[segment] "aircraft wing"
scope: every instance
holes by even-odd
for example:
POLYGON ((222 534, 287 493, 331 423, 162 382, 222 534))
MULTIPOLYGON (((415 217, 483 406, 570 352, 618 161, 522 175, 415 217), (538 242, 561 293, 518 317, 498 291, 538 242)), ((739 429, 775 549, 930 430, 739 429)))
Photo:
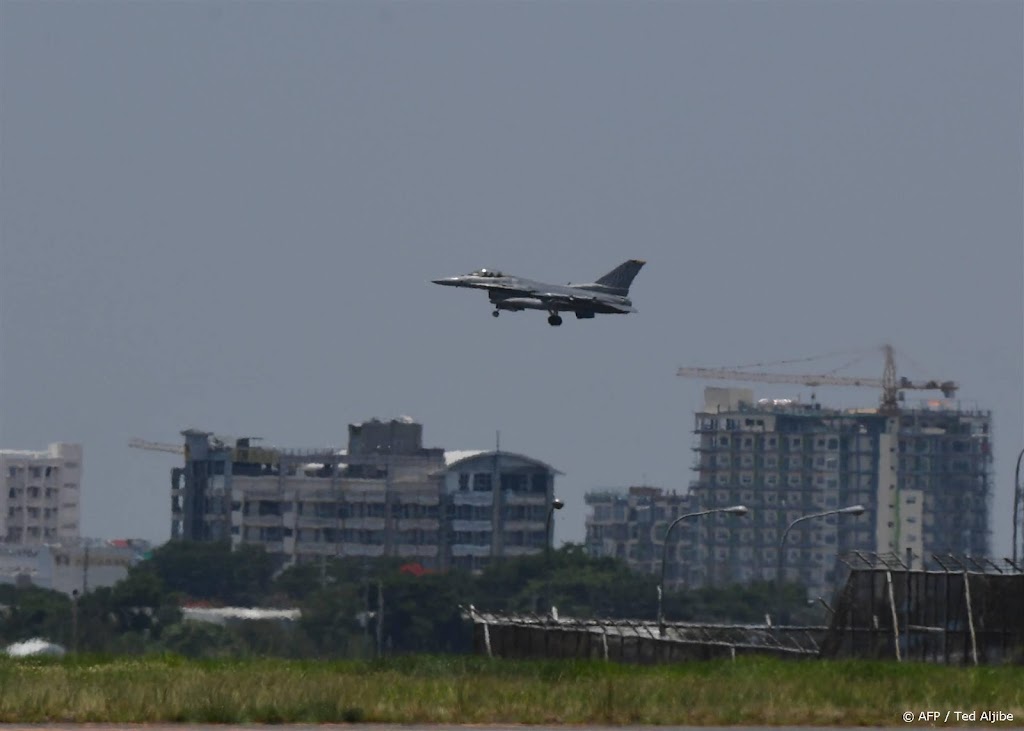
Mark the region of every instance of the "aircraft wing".
POLYGON ((581 293, 567 294, 559 292, 538 292, 532 295, 546 304, 559 305, 565 309, 583 311, 600 310, 610 310, 622 313, 637 312, 633 307, 601 296, 581 293))

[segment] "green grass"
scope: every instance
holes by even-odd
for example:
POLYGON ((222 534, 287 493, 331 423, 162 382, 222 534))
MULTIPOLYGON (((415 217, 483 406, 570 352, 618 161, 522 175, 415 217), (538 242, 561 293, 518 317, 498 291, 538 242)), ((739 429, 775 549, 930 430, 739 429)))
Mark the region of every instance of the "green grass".
POLYGON ((59 721, 129 723, 162 722, 237 723, 326 722, 723 725, 732 724, 801 725, 902 725, 902 711, 988 709, 1014 713, 1014 726, 1024 717, 1024 668, 1013 666, 966 668, 875 662, 788 661, 760 658, 643 667, 579 661, 512 661, 470 657, 407 657, 375 662, 330 662, 270 660, 190 661, 168 656, 133 659, 78 656, 62 660, 0 659, 0 723, 59 721))

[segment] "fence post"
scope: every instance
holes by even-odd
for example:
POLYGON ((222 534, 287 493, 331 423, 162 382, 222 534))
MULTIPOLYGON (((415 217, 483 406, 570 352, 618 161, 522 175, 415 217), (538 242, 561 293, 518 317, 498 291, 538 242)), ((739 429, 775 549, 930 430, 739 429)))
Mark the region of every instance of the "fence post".
POLYGON ((966 569, 963 574, 965 587, 965 598, 967 607, 968 623, 970 633, 971 643, 972 660, 974 665, 978 666, 978 657, 976 636, 973 615, 969 585, 969 576, 966 569))
POLYGON ((886 569, 886 578, 890 608, 893 626, 893 636, 895 648, 895 655, 898 662, 902 661, 899 645, 899 629, 896 605, 895 605, 891 570, 886 569))
POLYGON ((907 565, 905 583, 904 612, 904 632, 906 648, 905 649, 908 660, 911 656, 910 627, 911 622, 910 613, 910 600, 912 584, 911 570, 913 557, 912 549, 909 546, 906 550, 907 565))

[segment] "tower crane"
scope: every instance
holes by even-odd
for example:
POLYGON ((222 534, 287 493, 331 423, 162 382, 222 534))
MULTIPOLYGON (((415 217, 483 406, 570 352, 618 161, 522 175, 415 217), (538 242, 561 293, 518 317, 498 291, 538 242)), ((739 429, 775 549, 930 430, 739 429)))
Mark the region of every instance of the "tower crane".
POLYGON ((898 405, 903 390, 939 390, 948 398, 954 396, 959 385, 952 381, 942 381, 932 380, 916 382, 904 377, 897 378, 893 348, 887 344, 882 347, 885 357, 885 366, 881 378, 858 377, 829 374, 810 375, 806 374, 783 374, 749 371, 740 369, 718 368, 684 367, 678 369, 677 376, 682 377, 776 383, 791 383, 815 387, 825 385, 874 387, 882 389, 880 411, 884 413, 894 413, 899 410, 898 405))

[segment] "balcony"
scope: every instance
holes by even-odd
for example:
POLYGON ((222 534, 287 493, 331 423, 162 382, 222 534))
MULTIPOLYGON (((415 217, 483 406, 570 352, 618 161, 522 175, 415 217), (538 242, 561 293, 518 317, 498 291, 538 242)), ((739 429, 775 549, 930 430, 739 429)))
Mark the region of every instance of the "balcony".
POLYGON ((416 530, 435 531, 439 529, 441 522, 437 519, 427 518, 415 518, 411 519, 398 519, 396 525, 397 530, 416 530))
POLYGON ((429 544, 398 544, 397 549, 397 555, 401 557, 410 557, 429 558, 438 556, 438 546, 429 544))
POLYGON ((242 524, 249 527, 275 527, 283 525, 283 517, 279 515, 242 515, 242 524))
MULTIPOLYGON (((386 526, 386 519, 382 517, 363 517, 359 518, 346 518, 342 521, 342 525, 347 529, 372 530, 384 530, 386 526)), ((330 525, 334 525, 333 521, 330 525)))
POLYGON ((375 544, 359 544, 347 543, 340 546, 340 554, 343 556, 357 556, 378 557, 384 555, 384 546, 375 544))
POLYGON ((330 556, 336 555, 338 550, 336 544, 331 543, 308 541, 296 541, 295 546, 295 553, 307 555, 330 556))
POLYGON ((316 528, 335 527, 341 523, 338 518, 332 517, 298 516, 296 520, 297 527, 302 528, 316 528))
POLYGON ((506 505, 527 506, 546 506, 550 504, 550 500, 546 494, 527 494, 507 493, 504 501, 506 505))

